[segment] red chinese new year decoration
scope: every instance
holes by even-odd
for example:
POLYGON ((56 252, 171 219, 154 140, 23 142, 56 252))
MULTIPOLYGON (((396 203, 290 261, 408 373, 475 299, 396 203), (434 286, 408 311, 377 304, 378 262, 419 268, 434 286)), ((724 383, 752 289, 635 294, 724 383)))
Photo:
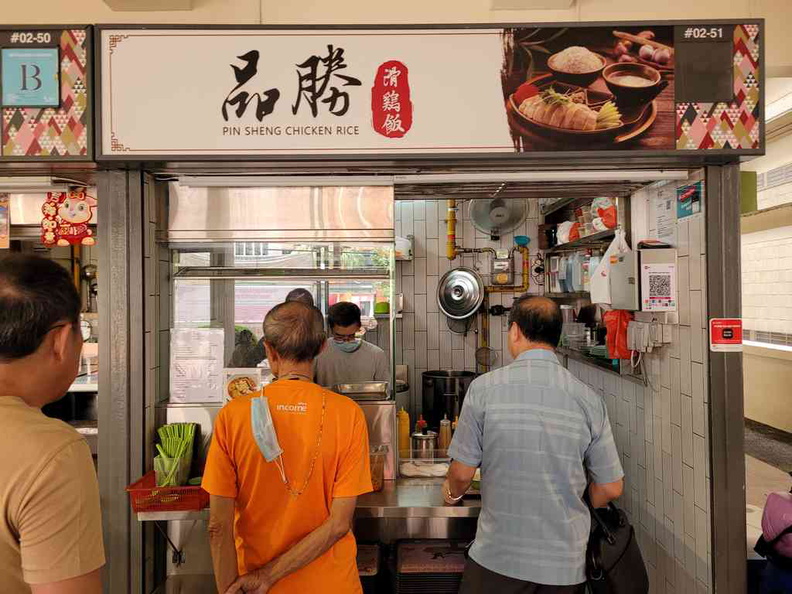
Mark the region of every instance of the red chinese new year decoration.
POLYGON ((97 204, 96 200, 81 190, 58 193, 48 193, 47 199, 42 207, 41 239, 43 244, 48 247, 57 246, 82 245, 91 246, 97 243, 89 226, 93 216, 93 209, 97 204))
POLYGON ((403 138, 409 131, 413 122, 413 107, 410 96, 409 76, 407 67, 400 61, 392 60, 379 65, 372 90, 372 124, 375 131, 388 138, 403 138))

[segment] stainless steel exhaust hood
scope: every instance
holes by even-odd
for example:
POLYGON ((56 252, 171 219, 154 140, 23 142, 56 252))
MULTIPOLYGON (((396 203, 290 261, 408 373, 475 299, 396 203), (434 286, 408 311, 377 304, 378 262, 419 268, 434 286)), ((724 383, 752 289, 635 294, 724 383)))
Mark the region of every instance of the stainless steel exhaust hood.
POLYGON ((173 242, 241 241, 302 241, 389 242, 394 240, 394 192, 392 186, 326 187, 222 187, 190 186, 169 182, 169 220, 166 241, 173 242))

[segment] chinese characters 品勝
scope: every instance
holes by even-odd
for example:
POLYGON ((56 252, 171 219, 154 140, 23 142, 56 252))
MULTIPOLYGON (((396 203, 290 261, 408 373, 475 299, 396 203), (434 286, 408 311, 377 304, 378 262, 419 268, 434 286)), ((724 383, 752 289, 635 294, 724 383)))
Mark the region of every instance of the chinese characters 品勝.
MULTIPOLYGON (((313 55, 301 63, 297 64, 298 88, 297 96, 292 107, 292 113, 297 115, 304 103, 314 118, 319 115, 321 104, 325 105, 329 113, 336 116, 343 116, 350 108, 350 96, 345 87, 361 87, 361 80, 339 72, 348 69, 344 57, 344 49, 328 45, 326 56, 313 55)), ((225 121, 229 119, 228 106, 235 106, 234 113, 240 119, 246 112, 251 103, 255 103, 255 117, 260 121, 273 112, 281 95, 280 90, 273 88, 259 92, 252 92, 242 89, 258 72, 259 52, 254 50, 238 57, 246 64, 242 68, 232 65, 237 84, 223 101, 222 114, 225 121)))

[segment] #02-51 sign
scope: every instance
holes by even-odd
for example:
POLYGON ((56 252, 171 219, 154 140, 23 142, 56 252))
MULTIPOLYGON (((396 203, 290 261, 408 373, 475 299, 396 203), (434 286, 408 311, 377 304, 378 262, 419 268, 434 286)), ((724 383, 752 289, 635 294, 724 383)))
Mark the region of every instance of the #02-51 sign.
POLYGON ((690 75, 697 56, 712 50, 705 44, 691 42, 685 26, 617 25, 610 26, 343 30, 291 29, 101 29, 102 156, 144 160, 150 157, 247 156, 409 155, 623 150, 656 151, 759 148, 759 103, 758 25, 720 26, 718 68, 711 68, 713 83, 694 85, 701 77, 690 75), (734 88, 734 102, 719 104, 724 89, 734 88), (695 97, 697 102, 679 103, 676 96, 695 97), (718 96, 709 92, 717 81, 718 96))

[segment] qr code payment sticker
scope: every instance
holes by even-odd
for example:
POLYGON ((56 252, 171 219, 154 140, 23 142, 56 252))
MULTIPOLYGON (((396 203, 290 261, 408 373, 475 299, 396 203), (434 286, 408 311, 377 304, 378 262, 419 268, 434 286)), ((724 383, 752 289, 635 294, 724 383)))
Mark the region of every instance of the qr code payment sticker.
POLYGON ((649 274, 649 294, 650 298, 671 298, 671 276, 667 274, 649 274))

